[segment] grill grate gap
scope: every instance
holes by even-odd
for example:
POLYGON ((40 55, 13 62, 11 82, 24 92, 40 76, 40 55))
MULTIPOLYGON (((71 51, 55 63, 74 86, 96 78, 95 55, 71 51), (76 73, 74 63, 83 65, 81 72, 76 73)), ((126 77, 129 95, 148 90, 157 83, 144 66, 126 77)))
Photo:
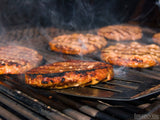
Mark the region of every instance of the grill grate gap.
POLYGON ((143 72, 154 75, 155 76, 159 76, 160 78, 160 73, 156 71, 152 71, 147 69, 143 69, 143 72))
POLYGON ((158 80, 160 80, 160 77, 158 76, 157 76, 150 74, 138 71, 132 69, 128 69, 131 74, 134 75, 138 75, 142 77, 142 76, 153 79, 158 80))
POLYGON ((67 97, 57 95, 55 96, 54 94, 53 98, 55 98, 59 99, 59 100, 67 105, 69 105, 69 107, 73 108, 81 112, 90 116, 98 119, 102 119, 103 120, 104 118, 108 119, 113 117, 108 116, 110 115, 105 114, 102 112, 96 109, 89 106, 87 105, 89 104, 84 104, 80 102, 76 102, 79 100, 72 100, 67 98, 67 97))
MULTIPOLYGON (((107 111, 103 111, 105 114, 113 117, 113 114, 112 113, 113 113, 113 111, 115 112, 118 109, 123 111, 121 108, 120 109, 119 108, 116 108, 116 110, 115 110, 115 107, 114 106, 110 106, 110 109, 107 110, 107 111), (112 109, 110 110, 110 109, 112 109), (114 110, 112 111, 112 110, 114 110)), ((128 115, 124 115, 122 114, 122 116, 119 116, 119 113, 116 114, 114 114, 115 118, 118 118, 118 119, 128 119, 128 118, 132 118, 133 117, 133 115, 130 115, 128 114, 128 115), (128 115, 129 115, 129 116, 128 115)), ((99 115, 102 115, 98 111, 97 114, 94 117, 97 117, 97 120, 99 118, 100 119, 100 116, 99 115)), ((68 101, 66 101, 64 99, 62 96, 61 101, 63 99, 63 101, 65 101, 66 104, 68 104, 68 101)), ((120 113, 125 113, 126 114, 126 111, 120 113)), ((52 98, 55 98, 54 94, 52 98)), ((37 91, 41 92, 38 90, 35 89, 37 91)), ((64 112, 66 112, 67 115, 67 112, 64 110, 64 112)), ((90 106, 90 104, 86 104, 90 106)), ((60 100, 58 97, 58 100, 60 100)), ((70 115, 69 112, 68 115, 70 115)), ((84 109, 82 109, 83 111, 84 109)), ((72 112, 70 112, 71 114, 72 112)), ((37 94, 36 92, 35 93, 37 94)), ((71 100, 71 99, 68 99, 71 100)), ((71 106, 71 105, 68 105, 71 106)), ((48 91, 50 93, 50 92, 48 91)), ((33 89, 34 90, 34 89, 33 89)), ((46 90, 47 91, 47 90, 46 90)), ((51 92, 52 93, 52 92, 51 92)), ((59 96, 59 95, 58 95, 59 96)), ((77 101, 78 101, 78 100, 77 101)), ((52 102, 53 102, 53 101, 52 102)), ((77 108, 78 108, 78 107, 77 108)), ((67 110, 67 109, 66 109, 67 110)))
MULTIPOLYGON (((32 112, 32 110, 37 113, 43 116, 45 116, 49 119, 53 119, 58 120, 60 119, 65 120, 71 120, 71 118, 66 116, 67 115, 64 115, 56 110, 49 108, 45 104, 38 101, 34 99, 33 98, 35 98, 37 95, 36 93, 34 93, 35 95, 31 97, 34 97, 32 98, 28 97, 30 96, 25 96, 27 95, 20 93, 22 94, 18 94, 16 91, 15 93, 13 87, 12 90, 5 89, 5 88, 0 86, 1 91, 5 91, 3 93, 11 96, 16 100, 18 100, 18 102, 22 103, 25 107, 30 109, 32 112)), ((29 91, 31 94, 31 92, 28 88, 27 91, 29 91)), ((39 94, 38 96, 41 98, 42 97, 43 99, 43 96, 39 96, 39 94)), ((16 86, 17 88, 19 87, 17 86, 16 86)), ((25 88, 24 86, 23 89, 25 88)), ((40 98, 39 100, 41 100, 40 98)), ((53 104, 53 101, 52 102, 53 104)))
POLYGON ((124 81, 127 82, 139 83, 143 83, 145 82, 134 80, 130 80, 119 78, 114 77, 114 80, 124 81))
POLYGON ((122 87, 133 89, 135 90, 138 89, 138 86, 133 86, 121 84, 110 82, 106 82, 106 84, 119 86, 122 87))
POLYGON ((11 107, 9 108, 14 108, 15 113, 19 114, 20 115, 24 115, 21 117, 25 116, 24 117, 23 119, 27 119, 30 120, 31 119, 38 120, 38 119, 42 120, 45 118, 43 118, 39 115, 38 115, 25 107, 22 105, 14 101, 10 98, 9 98, 6 96, 2 94, 0 94, 1 100, 0 98, 0 102, 1 102, 7 106, 11 107))
POLYGON ((110 91, 115 92, 121 93, 124 92, 120 90, 107 88, 96 85, 92 86, 90 86, 88 87, 99 89, 110 91))
POLYGON ((0 116, 1 114, 0 118, 2 118, 2 120, 23 120, 17 116, 15 115, 17 114, 12 113, 6 109, 1 106, 0 107, 0 116))
MULTIPOLYGON (((11 106, 9 106, 0 101, 0 107, 1 109, 0 110, 3 110, 1 112, 3 112, 6 111, 8 115, 9 114, 10 116, 7 116, 7 117, 9 117, 9 119, 12 119, 12 116, 13 118, 16 118, 15 120, 20 120, 20 119, 23 119, 23 120, 29 120, 27 117, 27 116, 24 116, 23 114, 19 113, 15 110, 15 108, 12 108, 11 106)), ((4 114, 6 118, 6 115, 4 114)), ((7 100, 7 99, 6 99, 7 100)), ((3 114, 2 115, 3 115, 3 114)), ((7 119, 8 119, 8 118, 7 119)))
MULTIPOLYGON (((29 98, 25 96, 26 97, 23 97, 23 94, 16 94, 10 93, 15 99, 20 101, 21 102, 23 101, 24 103, 24 104, 28 105, 25 100, 24 100, 19 97, 27 98, 25 99, 30 99, 30 97, 35 97, 39 100, 35 103, 40 103, 39 101, 42 101, 45 105, 45 107, 41 104, 38 106, 37 107, 39 108, 32 108, 36 111, 38 111, 41 105, 42 105, 42 109, 43 108, 46 108, 47 111, 47 105, 51 105, 52 108, 56 108, 57 106, 58 111, 62 112, 66 112, 67 115, 70 116, 69 114, 71 113, 75 113, 76 112, 72 109, 70 109, 66 106, 72 106, 73 105, 68 105, 68 102, 65 101, 60 104, 59 102, 56 102, 60 99, 55 100, 54 95, 54 93, 49 90, 42 90, 43 93, 48 92, 53 98, 52 100, 48 100, 48 97, 44 96, 46 95, 42 95, 38 94, 41 93, 41 89, 36 89, 29 87, 19 84, 18 85, 13 81, 16 81, 14 77, 12 81, 13 82, 8 82, 6 87, 9 87, 9 90, 13 91, 17 90, 16 89, 21 91, 30 96, 29 98), (69 111, 73 110, 72 112, 66 111, 64 110, 67 110, 67 107, 69 111), (66 105, 65 107, 64 103, 63 105, 64 102, 66 105), (27 90, 22 90, 25 89, 27 90)), ((23 45, 24 40, 22 41, 20 40, 25 39, 26 39, 26 36, 28 36, 32 38, 34 34, 35 39, 39 40, 45 37, 39 39, 40 35, 38 35, 44 32, 36 32, 39 30, 35 30, 33 34, 33 30, 29 31, 31 30, 27 28, 27 30, 17 30, 12 33, 8 32, 6 36, 3 36, 4 38, 3 42, 10 41, 18 38, 18 41, 23 45)), ((57 57, 58 57, 58 60, 62 60, 72 58, 77 58, 77 56, 72 56, 68 57, 64 56, 57 56, 57 53, 52 52, 45 50, 37 50, 40 51, 45 57, 50 62, 56 62, 51 59, 57 57), (53 57, 50 56, 53 55, 53 57)), ((146 71, 144 70, 158 71, 159 73, 160 69, 160 68, 154 67, 150 69, 141 69, 141 71, 137 71, 136 69, 133 69, 133 72, 137 72, 132 74, 134 76, 141 76, 151 79, 150 82, 151 82, 152 79, 156 79, 159 77, 151 74, 145 73, 146 71), (156 77, 151 77, 154 76, 156 77)), ((134 99, 130 99, 130 96, 125 97, 129 94, 124 93, 128 88, 124 88, 119 90, 123 92, 115 92, 117 93, 112 96, 109 96, 111 100, 132 100, 134 99), (121 94, 121 95, 117 97, 116 96, 117 94, 121 94), (124 97, 124 99, 120 99, 121 97, 122 94, 122 98, 124 97)), ((120 78, 121 79, 118 78, 119 81, 129 82, 138 83, 138 85, 141 85, 147 88, 144 89, 149 89, 149 87, 146 87, 145 81, 129 80, 124 80, 120 78)), ((128 91, 125 92, 131 93, 133 91, 138 93, 134 93, 135 94, 139 93, 139 92, 143 90, 138 89, 138 92, 136 91, 137 89, 132 89, 132 91, 128 91)), ((74 96, 74 101, 78 102, 79 104, 83 105, 81 101, 80 103, 81 98, 77 98, 76 101, 74 96)), ((112 101, 109 107, 115 109, 115 105, 114 105, 113 101, 112 101)), ((115 85, 113 86, 115 86, 114 90, 118 90, 119 86, 115 85)), ((139 104, 143 104, 147 101, 143 100, 145 101, 141 100, 139 104)), ((112 114, 106 114, 113 117, 114 113, 117 112, 113 110, 112 112, 115 112, 112 114)), ((124 117, 118 117, 121 118, 129 118, 124 115, 124 117)), ((101 92, 102 95, 106 94, 104 93, 106 92, 101 92)), ((108 100, 106 103, 106 100, 104 104, 109 103, 108 100)), ((70 89, 70 91, 74 91, 74 89, 70 89)), ((33 107, 34 107, 34 105, 38 105, 32 103, 33 107)), ((49 113, 47 114, 42 114, 45 115, 50 115, 49 113)), ((89 89, 85 89, 83 92, 86 90, 91 90, 89 89)), ((89 100, 87 96, 87 101, 91 100, 90 99, 89 100)), ((47 41, 45 38, 43 41, 47 41)), ((38 43, 33 45, 39 45, 38 43)), ((118 109, 121 111, 121 110, 124 111, 122 109, 118 109)), ((44 43, 43 46, 42 48, 44 48, 44 43)), ((63 90, 66 91, 67 91, 67 89, 63 90)), ((72 100, 72 98, 68 99, 71 100, 72 100)), ((63 114, 60 115, 63 117, 63 114)), ((45 44, 48 42, 44 42, 45 44)), ((97 92, 97 93, 99 92, 95 91, 93 92, 97 92)), ((116 91, 112 91, 112 93, 114 92, 116 91)), ((88 105, 91 105, 89 104, 85 103, 88 105)), ((67 119, 71 119, 70 117, 67 119)), ((99 85, 96 86, 100 87, 99 85)), ((109 88, 105 88, 108 89, 109 91, 109 88)), ((151 105, 150 101, 149 104, 151 105)), ((87 56, 86 59, 88 59, 87 56)), ((154 80, 152 81, 153 83, 154 81, 154 80)), ((151 84, 150 83, 146 83, 149 84, 151 84)), ((8 92, 4 93, 7 94, 7 93, 8 92)), ((76 95, 79 96, 79 94, 76 95)), ((92 103, 95 104, 95 102, 92 103)), ((75 108, 78 109, 78 108, 79 107, 75 108)), ((97 109, 96 106, 95 109, 97 109)), ((124 112, 127 113, 127 111, 124 112)), ((99 118, 98 115, 97 118, 99 118)), ((45 32, 44 35, 45 36, 45 32)))
POLYGON ((160 67, 153 67, 152 70, 159 72, 160 72, 160 67))
MULTIPOLYGON (((105 112, 106 114, 107 112, 106 113, 107 109, 113 108, 119 111, 124 111, 122 114, 122 115, 121 119, 123 117, 124 118, 123 114, 126 114, 126 116, 129 115, 131 115, 132 112, 132 114, 136 112, 133 112, 133 110, 136 111, 137 110, 135 106, 134 109, 128 109, 126 112, 124 109, 123 104, 119 104, 119 106, 116 106, 112 104, 108 104, 108 102, 97 101, 97 102, 94 101, 82 100, 82 102, 87 104, 100 110, 101 111, 105 112)), ((114 116, 113 114, 109 114, 113 116, 111 117, 115 116, 116 118, 120 118, 119 115, 117 117, 114 113, 114 116)))

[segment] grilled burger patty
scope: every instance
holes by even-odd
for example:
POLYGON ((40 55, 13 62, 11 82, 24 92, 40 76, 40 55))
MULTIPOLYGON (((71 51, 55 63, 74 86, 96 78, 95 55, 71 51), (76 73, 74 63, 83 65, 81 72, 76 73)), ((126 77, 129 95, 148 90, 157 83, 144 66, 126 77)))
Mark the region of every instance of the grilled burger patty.
POLYGON ((99 29, 98 31, 98 35, 106 37, 108 39, 119 41, 130 40, 137 40, 142 38, 142 32, 141 28, 137 26, 123 25, 110 25, 112 26, 107 26, 99 29))
POLYGON ((42 58, 42 56, 36 51, 35 50, 24 47, 18 46, 2 46, 4 47, 0 47, 0 74, 20 74, 25 72, 35 67, 41 62, 42 58))
POLYGON ((58 52, 64 53, 65 54, 82 55, 83 55, 94 52, 95 51, 102 48, 103 47, 107 45, 107 41, 103 37, 91 34, 72 34, 70 35, 63 35, 56 37, 52 40, 49 43, 51 50, 58 52))
POLYGON ((77 60, 73 61, 57 62, 55 63, 43 66, 38 67, 26 72, 25 76, 25 80, 26 84, 28 84, 32 86, 45 88, 54 89, 61 89, 70 87, 74 87, 81 86, 81 87, 89 85, 93 85, 99 83, 100 81, 104 81, 104 82, 112 79, 113 77, 113 69, 111 65, 103 63, 104 62, 86 61, 82 61, 77 60))
POLYGON ((102 60, 103 60, 114 65, 123 66, 125 66, 135 68, 145 68, 155 66, 160 64, 160 47, 154 44, 146 45, 141 44, 137 42, 131 42, 133 43, 125 44, 121 44, 119 43, 115 45, 113 45, 103 49, 101 52, 101 56, 102 60))
POLYGON ((152 38, 153 42, 158 43, 156 44, 160 44, 160 33, 155 33, 157 34, 154 34, 152 38))

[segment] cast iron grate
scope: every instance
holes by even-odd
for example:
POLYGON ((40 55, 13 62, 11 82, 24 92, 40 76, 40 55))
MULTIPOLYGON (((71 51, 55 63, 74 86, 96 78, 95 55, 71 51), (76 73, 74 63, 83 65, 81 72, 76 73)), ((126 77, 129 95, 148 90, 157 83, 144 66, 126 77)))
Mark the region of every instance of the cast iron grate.
MULTIPOLYGON (((159 66, 151 68, 145 69, 133 69, 122 67, 120 67, 114 66, 114 70, 115 74, 114 79, 105 83, 101 83, 93 86, 90 86, 82 88, 70 88, 62 90, 56 90, 56 92, 65 94, 75 96, 94 98, 109 100, 121 100, 126 101, 133 100, 160 92, 160 77, 159 72, 160 74, 160 68, 159 66)), ((1 44, 9 44, 10 42, 16 44, 24 45, 28 47, 33 47, 39 51, 39 53, 43 55, 45 60, 46 64, 52 63, 57 61, 61 61, 73 59, 92 60, 92 61, 96 60, 101 61, 99 57, 99 53, 91 54, 93 55, 80 56, 66 55, 54 52, 49 50, 48 47, 48 41, 54 37, 55 36, 62 34, 68 34, 73 32, 75 31, 70 31, 55 29, 57 28, 42 28, 36 27, 38 28, 32 28, 28 26, 23 26, 25 27, 20 26, 20 27, 13 28, 4 34, 0 36, 1 42, 2 40, 1 44)), ((95 30, 90 30, 92 31, 87 31, 88 32, 94 33, 97 31, 95 30)), ((113 44, 115 43, 109 41, 108 44, 113 44)), ((148 36, 148 34, 143 34, 145 39, 145 35, 148 36)), ((20 81, 24 81, 23 77, 20 81)), ((82 32, 86 33, 86 31, 84 31, 82 32)))
MULTIPOLYGON (((83 94, 79 96, 79 90, 77 94, 70 94, 71 92, 75 89, 81 89, 80 88, 64 89, 70 93, 65 93, 62 91, 47 90, 35 88, 29 86, 24 84, 24 80, 23 76, 10 76, 4 75, 0 77, 0 97, 1 95, 0 104, 1 109, 0 114, 0 118, 5 120, 8 119, 20 119, 29 120, 33 119, 52 120, 52 119, 59 120, 70 120, 74 119, 81 120, 90 120, 94 119, 99 120, 127 120, 134 119, 134 115, 137 114, 141 116, 154 113, 155 117, 157 114, 153 112, 160 107, 159 102, 160 97, 159 94, 159 75, 160 69, 159 67, 155 67, 148 69, 132 69, 115 67, 117 74, 114 79, 105 83, 101 83, 94 86, 90 86, 82 88, 84 90, 80 90, 83 94), (104 91, 100 94, 97 91, 104 91), (107 98, 103 96, 100 95, 107 95, 107 98), (93 96, 90 96, 92 92, 93 96), (91 98, 97 98, 95 99, 89 99, 91 98), (119 72, 123 74, 118 74, 119 72), (58 92, 64 93, 60 94, 58 92), (64 94, 69 94, 70 96, 64 94), (87 96, 82 95, 84 94, 87 95, 87 96), (94 95, 99 95, 98 97, 94 95), (85 88, 87 91, 86 93, 85 88), (155 87, 158 86, 158 88, 155 87)), ((39 31, 39 28, 19 28, 13 29, 0 36, 1 41, 1 45, 13 43, 20 45, 24 45, 28 47, 33 47, 39 51, 44 56, 46 60, 46 64, 58 61, 62 61, 66 59, 100 60, 98 59, 96 54, 81 57, 82 56, 68 56, 52 52, 47 49, 47 43, 49 38, 46 38, 46 35, 39 31), (56 61, 54 57, 58 57, 56 61), (38 46, 39 48, 35 47, 38 46)), ((57 35, 57 30, 53 29, 52 35, 57 35)))
MULTIPOLYGON (((54 90, 57 92, 70 95, 77 96, 93 98, 109 100, 117 100, 126 101, 138 99, 142 97, 143 97, 157 93, 160 93, 160 73, 152 69, 153 70, 147 69, 143 69, 139 71, 134 69, 125 69, 125 71, 120 71, 125 74, 121 74, 120 76, 115 76, 115 78, 113 80, 105 82, 106 83, 100 83, 96 85, 82 88, 71 88, 60 90, 54 90), (154 71, 154 75, 153 73, 154 71)), ((158 69, 158 68, 159 67, 155 68, 158 69)))
MULTIPOLYGON (((160 96, 158 96, 158 94, 151 95, 144 98, 133 101, 124 102, 122 101, 109 101, 97 99, 93 99, 77 97, 68 96, 56 93, 55 91, 51 90, 51 91, 33 88, 20 83, 12 77, 5 76, 1 76, 0 85, 0 105, 2 108, 0 112, 0 116, 3 116, 0 118, 11 119, 11 117, 19 119, 29 120, 33 119, 48 120, 53 119, 58 120, 60 119, 65 120, 69 120, 76 119, 83 120, 81 119, 88 120, 94 119, 101 120, 119 120, 123 119, 124 120, 128 120, 133 119, 135 114, 140 115, 146 115, 153 112, 153 110, 160 108, 159 99, 160 101, 160 96), (11 113, 11 116, 7 116, 10 115, 11 113), (5 113, 7 114, 2 114, 5 113)), ((155 114, 153 114, 157 116, 159 115, 155 114)))

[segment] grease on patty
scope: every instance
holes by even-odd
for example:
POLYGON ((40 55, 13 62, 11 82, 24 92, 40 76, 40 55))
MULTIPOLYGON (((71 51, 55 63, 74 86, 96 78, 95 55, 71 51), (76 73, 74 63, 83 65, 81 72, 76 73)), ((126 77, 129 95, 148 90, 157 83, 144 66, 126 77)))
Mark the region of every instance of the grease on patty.
POLYGON ((141 44, 137 42, 131 42, 133 43, 123 44, 118 43, 115 45, 113 45, 103 49, 101 52, 101 59, 105 61, 114 65, 123 66, 125 66, 135 68, 146 68, 154 66, 160 64, 160 47, 154 44, 146 45, 141 44))

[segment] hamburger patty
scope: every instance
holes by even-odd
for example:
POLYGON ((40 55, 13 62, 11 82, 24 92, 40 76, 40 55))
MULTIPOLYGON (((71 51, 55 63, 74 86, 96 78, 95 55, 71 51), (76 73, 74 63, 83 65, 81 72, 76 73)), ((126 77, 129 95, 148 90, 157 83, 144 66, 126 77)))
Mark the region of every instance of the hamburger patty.
POLYGON ((112 26, 107 26, 99 29, 98 31, 98 35, 106 37, 108 39, 119 41, 130 40, 137 40, 142 38, 142 32, 141 28, 137 26, 123 25, 110 25, 112 26))
POLYGON ((113 77, 113 69, 111 65, 103 63, 104 62, 87 61, 83 61, 76 60, 72 61, 58 62, 51 64, 47 65, 38 67, 26 72, 25 76, 25 80, 26 84, 28 84, 32 86, 45 88, 54 89, 61 89, 71 87, 75 87, 79 86, 81 87, 89 85, 93 85, 99 83, 100 81, 104 81, 104 82, 112 79, 113 77))
POLYGON ((2 46, 4 47, 0 47, 0 74, 21 74, 35 67, 41 62, 42 58, 42 56, 36 51, 35 50, 24 47, 18 46, 2 46))
POLYGON ((85 34, 87 35, 81 34, 72 34, 70 35, 63 35, 56 37, 52 40, 49 43, 51 50, 58 52, 64 53, 65 54, 82 55, 83 55, 94 52, 94 51, 98 50, 107 45, 107 40, 106 42, 105 38, 95 35, 91 34, 85 34))
POLYGON ((160 44, 160 33, 155 33, 157 34, 154 34, 152 38, 153 42, 158 43, 156 44, 160 44))
POLYGON ((125 66, 135 68, 145 68, 155 66, 160 64, 160 47, 154 44, 146 45, 141 44, 137 42, 131 42, 133 43, 125 44, 121 44, 119 43, 115 45, 113 45, 103 49, 101 52, 101 59, 105 61, 114 65, 123 66, 125 66))

